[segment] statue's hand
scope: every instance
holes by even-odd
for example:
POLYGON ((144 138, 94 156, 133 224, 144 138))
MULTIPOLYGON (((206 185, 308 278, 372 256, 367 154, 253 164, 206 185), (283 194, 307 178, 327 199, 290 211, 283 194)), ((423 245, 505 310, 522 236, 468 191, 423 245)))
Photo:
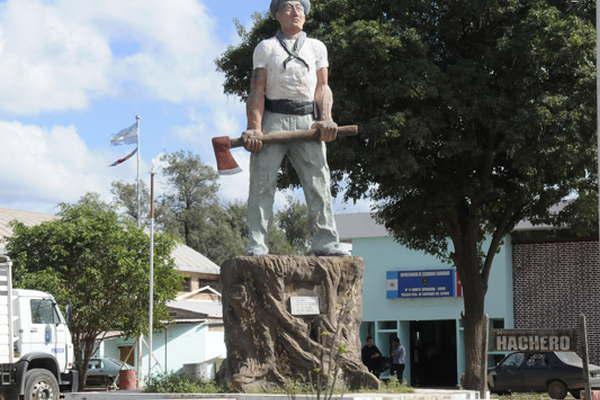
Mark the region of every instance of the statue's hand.
POLYGON ((330 142, 336 140, 337 136, 338 129, 338 125, 332 120, 327 120, 323 121, 318 121, 313 124, 312 129, 318 129, 320 136, 320 140, 324 142, 330 142))
POLYGON ((251 129, 245 131, 242 136, 244 143, 244 148, 249 151, 253 153, 257 153, 261 151, 263 144, 261 138, 263 135, 263 131, 256 129, 251 129))

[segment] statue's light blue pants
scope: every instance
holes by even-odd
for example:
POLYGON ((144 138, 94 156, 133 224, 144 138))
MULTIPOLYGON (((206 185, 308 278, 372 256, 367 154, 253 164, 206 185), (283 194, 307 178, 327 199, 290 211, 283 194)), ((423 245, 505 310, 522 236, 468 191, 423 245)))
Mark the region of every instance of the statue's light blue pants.
MULTIPOLYGON (((249 242, 248 253, 256 255, 269 253, 266 243, 269 222, 273 213, 273 205, 278 175, 283 159, 287 155, 300 180, 308 207, 312 239, 312 250, 316 253, 337 245, 339 240, 332 209, 332 199, 330 185, 330 172, 327 161, 325 143, 318 141, 298 141, 289 143, 264 145, 260 152, 251 156, 250 167, 250 187, 248 205, 249 242)), ((263 132, 268 136, 268 132, 308 129, 313 125, 312 115, 301 116, 280 114, 265 111, 263 118, 263 132)))

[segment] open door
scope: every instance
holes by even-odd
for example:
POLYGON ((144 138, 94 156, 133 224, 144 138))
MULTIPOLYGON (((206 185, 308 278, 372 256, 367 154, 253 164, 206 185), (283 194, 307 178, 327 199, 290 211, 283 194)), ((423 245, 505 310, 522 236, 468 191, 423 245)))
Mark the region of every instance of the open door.
POLYGON ((456 320, 444 320, 440 321, 410 321, 411 351, 410 355, 411 371, 411 385, 425 387, 455 387, 457 383, 457 361, 456 338, 456 320))

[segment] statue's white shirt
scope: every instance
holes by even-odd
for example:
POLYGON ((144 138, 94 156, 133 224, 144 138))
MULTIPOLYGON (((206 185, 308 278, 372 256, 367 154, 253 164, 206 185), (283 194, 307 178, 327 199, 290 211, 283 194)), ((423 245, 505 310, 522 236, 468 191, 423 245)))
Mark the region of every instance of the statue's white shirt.
MULTIPOLYGON (((309 69, 300 60, 292 59, 284 70, 284 62, 289 56, 275 36, 260 42, 253 52, 253 69, 262 68, 267 69, 266 97, 272 100, 284 99, 298 101, 314 101, 314 96, 317 83, 317 76, 316 72, 320 69, 329 67, 326 47, 320 40, 307 38, 298 55, 310 65, 309 69)), ((294 39, 287 42, 289 49, 293 47, 294 39)))

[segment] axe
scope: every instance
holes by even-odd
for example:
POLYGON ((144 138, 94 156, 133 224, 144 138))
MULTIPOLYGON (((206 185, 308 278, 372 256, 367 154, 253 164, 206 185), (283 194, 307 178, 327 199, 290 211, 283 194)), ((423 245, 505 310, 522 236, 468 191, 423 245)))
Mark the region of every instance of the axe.
MULTIPOLYGON (((226 136, 212 138, 212 142, 217 162, 217 166, 219 174, 224 175, 228 175, 235 174, 241 171, 237 163, 230 152, 231 148, 242 147, 244 144, 243 136, 238 138, 233 138, 226 136)), ((318 140, 320 136, 317 128, 307 130, 269 132, 260 138, 263 144, 281 143, 286 143, 299 140, 318 140)), ((338 137, 353 136, 358 134, 358 125, 350 125, 348 126, 342 126, 338 127, 338 137)))

